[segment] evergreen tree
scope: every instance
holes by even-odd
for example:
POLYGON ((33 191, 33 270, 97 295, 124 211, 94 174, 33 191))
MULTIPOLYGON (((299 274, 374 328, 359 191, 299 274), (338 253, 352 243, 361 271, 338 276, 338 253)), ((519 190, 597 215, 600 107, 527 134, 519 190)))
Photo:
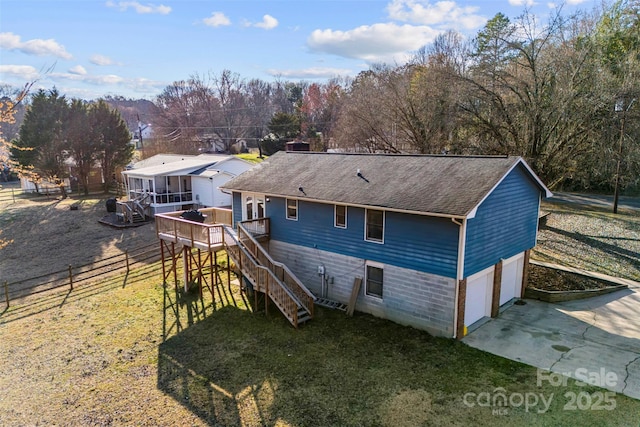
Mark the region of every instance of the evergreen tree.
POLYGON ((41 89, 33 96, 31 104, 25 115, 23 123, 20 129, 20 137, 12 144, 11 153, 13 158, 22 168, 34 171, 31 177, 37 185, 37 180, 41 177, 56 183, 60 186, 63 197, 66 197, 63 181, 66 176, 66 171, 64 167, 64 162, 66 155, 64 148, 63 125, 68 112, 68 105, 66 100, 55 88, 47 92, 41 89))
POLYGON ((98 149, 97 154, 97 158, 101 165, 103 174, 105 179, 104 186, 104 191, 107 192, 115 177, 115 172, 118 167, 124 167, 132 160, 134 147, 131 144, 131 135, 125 122, 118 111, 109 107, 109 106, 104 100, 100 100, 91 106, 89 113, 94 135, 96 139, 98 149))

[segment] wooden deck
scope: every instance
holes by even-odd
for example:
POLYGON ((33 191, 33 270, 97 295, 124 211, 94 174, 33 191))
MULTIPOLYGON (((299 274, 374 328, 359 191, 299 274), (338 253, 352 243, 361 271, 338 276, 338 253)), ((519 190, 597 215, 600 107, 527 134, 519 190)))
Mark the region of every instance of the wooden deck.
POLYGON ((206 217, 204 223, 199 223, 187 220, 181 217, 182 212, 175 212, 159 214, 155 215, 157 237, 162 240, 208 251, 213 251, 223 249, 225 241, 225 226, 231 226, 232 222, 232 213, 230 209, 210 208, 207 208, 198 210, 206 217))
MULTIPOLYGON (((174 243, 183 247, 185 252, 183 259, 187 259, 188 248, 195 248, 199 251, 214 252, 224 249, 242 276, 252 284, 254 290, 266 294, 295 327, 313 317, 315 297, 285 265, 272 259, 261 244, 262 239, 268 239, 270 232, 270 223, 268 217, 242 222, 237 225, 237 233, 232 227, 232 211, 227 209, 212 208, 199 210, 206 219, 201 223, 188 220, 181 217, 182 212, 155 214, 157 236, 161 241, 172 243, 172 248, 169 252, 175 257, 174 243)), ((175 259, 172 267, 175 271, 175 259)), ((268 310, 268 303, 264 308, 268 310)))

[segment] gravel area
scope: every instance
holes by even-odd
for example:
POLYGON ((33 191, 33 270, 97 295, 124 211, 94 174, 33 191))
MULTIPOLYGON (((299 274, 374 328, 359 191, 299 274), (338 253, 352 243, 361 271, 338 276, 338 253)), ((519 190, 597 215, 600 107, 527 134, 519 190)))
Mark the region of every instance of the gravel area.
POLYGON ((538 243, 532 254, 532 259, 603 273, 611 276, 640 281, 640 212, 636 210, 627 210, 615 215, 603 208, 544 203, 543 210, 550 212, 545 226, 539 228, 538 243))

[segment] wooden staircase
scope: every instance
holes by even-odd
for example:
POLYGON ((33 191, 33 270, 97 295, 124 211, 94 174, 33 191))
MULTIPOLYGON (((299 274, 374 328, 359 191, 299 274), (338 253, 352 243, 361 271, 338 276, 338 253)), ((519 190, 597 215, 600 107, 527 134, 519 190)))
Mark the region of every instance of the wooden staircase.
POLYGON ((260 219, 266 224, 261 233, 261 227, 256 227, 256 221, 247 221, 237 225, 237 233, 228 226, 224 226, 224 244, 228 254, 243 277, 251 283, 255 291, 264 293, 279 309, 295 328, 313 318, 315 297, 285 265, 274 260, 262 246, 254 235, 268 234, 268 219, 260 219))
POLYGON ((144 222, 147 220, 148 209, 150 206, 150 194, 144 194, 135 199, 124 202, 118 202, 117 204, 120 208, 119 216, 121 216, 124 222, 132 224, 144 222))

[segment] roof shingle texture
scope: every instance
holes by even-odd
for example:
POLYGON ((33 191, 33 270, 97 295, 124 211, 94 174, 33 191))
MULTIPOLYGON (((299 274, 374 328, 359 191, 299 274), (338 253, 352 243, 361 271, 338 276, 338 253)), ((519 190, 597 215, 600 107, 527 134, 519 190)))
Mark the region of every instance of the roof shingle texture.
POLYGON ((383 208, 463 217, 473 210, 503 177, 520 161, 521 157, 476 157, 409 155, 309 153, 279 152, 251 169, 226 183, 223 187, 230 190, 262 193, 269 195, 337 203, 352 204, 383 208))

